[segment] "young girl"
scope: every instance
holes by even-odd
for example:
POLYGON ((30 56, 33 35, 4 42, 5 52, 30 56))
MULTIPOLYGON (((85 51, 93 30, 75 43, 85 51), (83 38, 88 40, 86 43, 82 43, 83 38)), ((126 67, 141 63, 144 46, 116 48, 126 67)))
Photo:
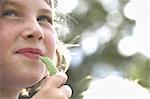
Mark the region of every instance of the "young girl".
POLYGON ((35 85, 42 80, 42 82, 40 86, 40 90, 30 99, 68 99, 71 95, 71 88, 67 85, 65 83, 67 79, 67 74, 60 72, 56 73, 54 76, 50 76, 47 74, 47 70, 44 64, 40 61, 40 56, 47 56, 55 60, 56 64, 60 64, 60 59, 56 56, 60 56, 59 52, 57 49, 57 36, 54 31, 53 20, 53 2, 49 0, 0 0, 0 99, 18 99, 21 92, 23 88, 28 88, 35 85))

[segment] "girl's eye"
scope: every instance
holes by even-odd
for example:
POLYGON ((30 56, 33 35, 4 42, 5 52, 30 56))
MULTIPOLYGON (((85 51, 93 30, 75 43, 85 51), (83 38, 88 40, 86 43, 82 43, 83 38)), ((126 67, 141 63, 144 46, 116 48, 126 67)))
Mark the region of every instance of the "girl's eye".
POLYGON ((37 18, 37 21, 46 22, 50 22, 48 23, 52 24, 52 19, 47 16, 41 16, 37 18))
POLYGON ((16 12, 12 10, 7 10, 9 11, 4 11, 2 15, 3 16, 17 16, 16 12))

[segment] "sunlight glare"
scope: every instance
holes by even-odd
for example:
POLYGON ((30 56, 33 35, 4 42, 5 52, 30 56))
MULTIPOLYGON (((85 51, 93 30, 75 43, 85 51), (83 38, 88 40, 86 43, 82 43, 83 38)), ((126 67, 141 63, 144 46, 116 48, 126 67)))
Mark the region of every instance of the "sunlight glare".
POLYGON ((135 81, 126 79, 127 78, 123 78, 119 76, 117 76, 111 75, 103 79, 96 79, 91 81, 93 82, 91 82, 89 87, 88 90, 84 91, 82 95, 83 95, 83 99, 149 99, 150 95, 149 91, 140 85, 135 81))
POLYGON ((140 53, 144 55, 149 58, 150 58, 150 27, 149 29, 150 23, 150 9, 149 4, 150 6, 150 1, 146 0, 130 0, 132 1, 128 3, 124 9, 124 14, 129 18, 136 21, 136 24, 133 30, 133 32, 131 36, 130 37, 126 37, 121 40, 118 46, 119 52, 120 50, 121 54, 123 54, 127 56, 131 56, 136 53, 140 53))

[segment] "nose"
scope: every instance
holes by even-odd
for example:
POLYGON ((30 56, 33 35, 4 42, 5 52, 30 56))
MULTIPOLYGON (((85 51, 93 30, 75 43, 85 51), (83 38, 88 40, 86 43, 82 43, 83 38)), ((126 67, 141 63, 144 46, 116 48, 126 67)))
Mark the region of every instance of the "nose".
POLYGON ((26 22, 25 21, 24 27, 25 27, 23 31, 22 30, 22 35, 25 40, 32 41, 40 41, 44 39, 44 36, 43 31, 41 27, 37 21, 32 21, 34 20, 26 22))

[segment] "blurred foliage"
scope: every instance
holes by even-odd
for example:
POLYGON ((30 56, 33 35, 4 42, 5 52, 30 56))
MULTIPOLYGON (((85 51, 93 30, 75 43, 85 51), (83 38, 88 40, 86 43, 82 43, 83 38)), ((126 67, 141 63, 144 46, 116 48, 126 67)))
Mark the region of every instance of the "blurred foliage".
MULTIPOLYGON (((117 73, 122 76, 131 79, 138 79, 140 84, 148 89, 150 88, 150 59, 149 59, 142 55, 137 53, 134 56, 126 57, 120 54, 117 49, 117 45, 119 41, 119 40, 128 35, 132 35, 132 30, 135 24, 134 20, 130 20, 123 15, 123 9, 125 5, 128 1, 126 0, 118 0, 119 4, 119 10, 122 15, 122 21, 118 26, 114 27, 109 25, 113 30, 114 28, 116 32, 112 31, 113 35, 113 37, 108 41, 100 45, 95 52, 89 55, 86 55, 82 49, 82 45, 81 43, 84 38, 84 33, 88 33, 85 31, 89 31, 91 32, 107 24, 107 19, 109 12, 104 9, 104 5, 98 1, 101 1, 99 0, 79 0, 79 4, 78 5, 67 17, 67 21, 69 25, 70 31, 70 33, 65 36, 65 42, 69 42, 73 39, 79 35, 81 37, 72 43, 76 43, 81 44, 81 46, 76 48, 71 49, 72 55, 72 61, 76 61, 77 63, 77 59, 82 57, 82 61, 78 64, 74 64, 74 62, 71 62, 71 65, 68 71, 69 79, 68 84, 72 87, 73 91, 73 95, 71 99, 82 99, 81 93, 87 89, 89 84, 91 80, 95 77, 103 78, 112 73, 117 73), (127 31, 123 30, 127 29, 127 31)), ((117 20, 118 18, 119 17, 114 18, 117 20)), ((94 43, 96 42, 94 41, 90 41, 94 43)))

